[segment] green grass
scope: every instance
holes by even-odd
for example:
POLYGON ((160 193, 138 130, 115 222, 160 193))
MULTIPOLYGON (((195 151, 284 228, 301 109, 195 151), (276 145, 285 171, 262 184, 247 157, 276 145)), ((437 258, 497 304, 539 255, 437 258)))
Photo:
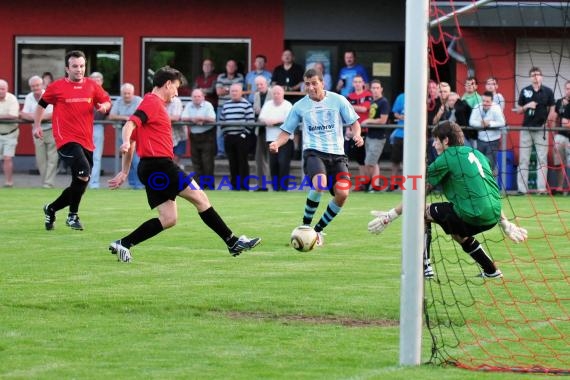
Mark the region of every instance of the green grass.
MULTIPOLYGON (((371 236, 366 230, 370 209, 387 209, 400 199, 399 194, 353 194, 337 219, 328 228, 324 248, 301 254, 288 246, 289 233, 300 221, 305 193, 276 193, 208 192, 212 203, 236 233, 263 237, 262 246, 233 259, 220 239, 204 225, 191 205, 179 199, 179 225, 132 249, 135 260, 129 264, 119 263, 107 250, 108 243, 124 235, 156 213, 148 209, 143 191, 87 191, 79 212, 86 231, 71 231, 64 226, 65 212, 59 212, 55 231, 44 231, 41 206, 59 195, 59 190, 25 189, 0 189, 2 223, 0 229, 2 244, 0 271, 0 379, 116 378, 121 379, 407 379, 411 377, 437 379, 519 378, 514 374, 491 374, 434 366, 403 368, 399 366, 400 221, 381 237, 371 236)), ((430 339, 424 333, 423 360, 429 359, 430 339)), ((527 202, 525 197, 513 198, 512 202, 527 202)), ((326 206, 328 195, 317 214, 326 206)))

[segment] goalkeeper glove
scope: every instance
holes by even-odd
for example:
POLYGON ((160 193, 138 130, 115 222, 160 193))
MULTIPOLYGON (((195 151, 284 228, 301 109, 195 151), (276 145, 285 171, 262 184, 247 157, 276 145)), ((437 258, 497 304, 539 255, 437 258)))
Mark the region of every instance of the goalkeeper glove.
POLYGON ((527 239, 527 230, 521 227, 519 227, 505 219, 502 219, 499 224, 505 235, 509 237, 513 241, 516 243, 521 243, 527 239))
POLYGON ((399 217, 399 216, 395 210, 394 208, 387 212, 385 211, 371 211, 371 214, 375 217, 372 221, 368 223, 368 230, 370 233, 377 234, 381 233, 391 222, 399 217))

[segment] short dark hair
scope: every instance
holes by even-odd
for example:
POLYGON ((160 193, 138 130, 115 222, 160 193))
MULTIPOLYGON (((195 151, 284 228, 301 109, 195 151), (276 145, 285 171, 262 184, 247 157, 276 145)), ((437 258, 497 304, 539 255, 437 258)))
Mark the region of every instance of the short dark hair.
POLYGON ((473 84, 477 85, 478 83, 476 77, 472 76, 470 76, 466 78, 465 82, 469 82, 472 81, 473 83, 473 84))
POLYGON ((266 56, 262 54, 257 54, 255 58, 261 58, 265 61, 263 62, 267 62, 267 58, 266 56))
POLYGON ((323 79, 324 81, 322 73, 312 68, 307 70, 306 70, 303 76, 306 79, 311 78, 317 76, 322 83, 323 79))
POLYGON ((530 68, 529 72, 529 76, 532 75, 533 72, 537 72, 541 74, 542 76, 542 72, 540 68, 535 66, 534 66, 530 68))
POLYGON ((65 56, 65 66, 68 67, 69 67, 69 59, 73 57, 74 58, 79 58, 83 57, 86 61, 86 58, 85 53, 79 50, 73 50, 68 52, 67 52, 65 56))
POLYGON ((494 98, 494 94, 490 91, 485 91, 482 95, 482 96, 486 96, 489 97, 494 98))
POLYGON ((377 83, 378 84, 381 86, 382 86, 382 84, 380 80, 378 79, 373 79, 370 83, 370 87, 373 84, 377 83))
POLYGON ((52 73, 48 71, 47 71, 42 74, 42 78, 46 77, 46 76, 50 78, 53 81, 54 78, 52 73))
POLYGON ((173 81, 177 80, 180 81, 181 85, 184 83, 184 77, 181 72, 169 66, 166 66, 161 68, 156 71, 153 77, 153 87, 162 87, 168 80, 173 81))
POLYGON ((433 137, 442 140, 448 137, 448 146, 464 146, 464 135, 462 129, 454 122, 446 120, 440 122, 436 125, 432 131, 433 137))

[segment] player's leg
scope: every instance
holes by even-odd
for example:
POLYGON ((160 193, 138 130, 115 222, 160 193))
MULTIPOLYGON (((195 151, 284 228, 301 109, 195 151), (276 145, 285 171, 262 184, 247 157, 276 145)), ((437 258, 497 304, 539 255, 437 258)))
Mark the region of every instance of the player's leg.
POLYGON ((311 225, 315 213, 319 205, 323 192, 328 189, 329 186, 326 175, 326 168, 323 161, 316 153, 309 151, 304 151, 304 173, 311 179, 312 187, 308 192, 305 204, 302 225, 311 225))
POLYGON ((243 236, 237 237, 228 226, 211 204, 205 192, 199 188, 195 180, 192 180, 190 186, 186 186, 178 195, 193 204, 197 210, 202 221, 223 240, 232 256, 237 256, 243 251, 251 249, 260 244, 261 238, 250 238, 243 236))
POLYGON ((55 216, 56 212, 68 206, 69 206, 69 213, 66 224, 73 229, 82 230, 83 228, 77 215, 80 201, 88 183, 92 160, 91 152, 84 151, 80 145, 75 143, 70 143, 63 146, 58 152, 62 159, 71 169, 72 180, 70 186, 64 189, 58 198, 53 202, 44 206, 45 222, 46 229, 50 230, 54 228, 55 216))
POLYGON ((483 272, 480 276, 491 278, 502 277, 502 273, 496 266, 493 261, 488 255, 482 246, 475 237, 471 236, 467 237, 463 237, 459 235, 452 235, 453 239, 459 243, 464 251, 471 256, 474 260, 480 266, 483 272))
POLYGON ((429 209, 426 213, 426 217, 441 226, 445 233, 452 236, 452 238, 460 244, 464 252, 470 255, 481 268, 484 273, 480 274, 484 277, 502 277, 502 273, 497 268, 492 260, 487 254, 481 244, 474 237, 475 234, 486 231, 494 226, 475 226, 464 222, 455 212, 451 203, 447 202, 429 204, 429 209))
POLYGON ((73 176, 70 188, 69 211, 68 217, 65 224, 76 230, 83 230, 83 227, 80 222, 78 214, 80 202, 87 187, 90 177, 91 169, 93 165, 93 153, 76 144, 75 147, 75 159, 72 164, 71 171, 73 176))
POLYGON ((427 204, 425 209, 424 232, 424 243, 423 260, 424 278, 433 278, 435 274, 431 265, 431 252, 432 230, 432 219, 429 211, 430 209, 430 204, 427 204))
POLYGON ((346 156, 336 156, 327 163, 327 174, 329 174, 332 182, 330 191, 333 196, 321 218, 315 226, 315 230, 319 235, 318 245, 323 245, 322 232, 341 211, 343 206, 347 199, 349 194, 350 188, 347 184, 350 184, 350 180, 348 168, 348 162, 346 156))
POLYGON ((119 261, 126 262, 130 262, 132 257, 131 255, 130 248, 157 235, 165 229, 169 228, 175 225, 177 220, 177 208, 175 200, 168 200, 157 206, 158 218, 151 218, 146 221, 129 234, 118 240, 110 244, 109 249, 111 253, 116 254, 119 261))

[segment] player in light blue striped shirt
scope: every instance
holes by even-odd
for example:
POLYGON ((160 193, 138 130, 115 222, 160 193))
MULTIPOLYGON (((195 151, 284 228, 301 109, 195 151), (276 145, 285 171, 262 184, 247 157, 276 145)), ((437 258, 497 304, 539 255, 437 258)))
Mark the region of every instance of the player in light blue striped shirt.
POLYGON ((326 210, 314 228, 318 236, 317 245, 323 245, 322 231, 341 210, 348 196, 351 185, 347 158, 344 151, 344 141, 343 126, 348 125, 352 129, 355 145, 359 147, 364 144, 357 115, 347 99, 337 94, 324 90, 323 74, 313 69, 308 69, 304 75, 304 82, 307 95, 296 103, 281 127, 282 131, 276 140, 269 145, 271 153, 277 153, 280 146, 286 143, 301 122, 302 128, 304 171, 311 180, 312 187, 307 196, 303 219, 303 225, 310 225, 320 202, 322 194, 326 189, 335 197, 330 201, 326 210), (329 178, 332 183, 328 183, 329 178))

